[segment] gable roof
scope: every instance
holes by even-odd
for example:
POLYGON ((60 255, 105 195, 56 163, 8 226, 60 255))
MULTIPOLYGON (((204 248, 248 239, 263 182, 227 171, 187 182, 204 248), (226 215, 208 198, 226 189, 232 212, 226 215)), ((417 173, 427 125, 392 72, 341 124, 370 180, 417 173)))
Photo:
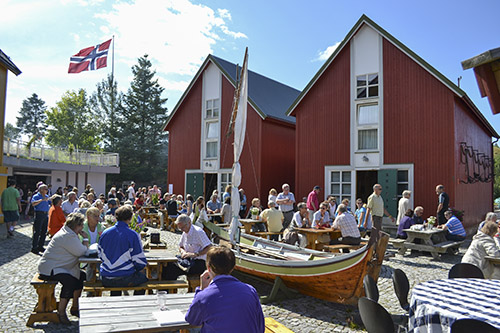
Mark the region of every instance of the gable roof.
POLYGON ((20 74, 21 74, 21 70, 17 67, 5 53, 0 49, 0 63, 1 63, 8 69, 17 76, 20 74))
MULTIPOLYGON (((295 123, 295 117, 284 114, 290 105, 299 95, 300 91, 291 87, 252 71, 248 70, 248 101, 255 111, 259 114, 262 119, 269 117, 290 123, 295 123)), ((169 117, 164 127, 164 131, 193 86, 209 63, 213 63, 221 72, 226 79, 235 87, 237 86, 237 76, 241 70, 241 67, 234 64, 223 59, 210 54, 206 59, 198 71, 188 87, 177 103, 169 117)))
POLYGON ((285 114, 290 116, 296 107, 334 60, 341 51, 349 42, 358 31, 364 24, 372 28, 408 56, 446 86, 459 97, 463 99, 470 107, 474 114, 480 121, 490 132, 492 136, 499 138, 498 134, 480 111, 474 104, 464 91, 447 78, 441 73, 401 42, 373 21, 367 16, 363 14, 336 49, 306 86, 301 93, 290 106, 285 114))

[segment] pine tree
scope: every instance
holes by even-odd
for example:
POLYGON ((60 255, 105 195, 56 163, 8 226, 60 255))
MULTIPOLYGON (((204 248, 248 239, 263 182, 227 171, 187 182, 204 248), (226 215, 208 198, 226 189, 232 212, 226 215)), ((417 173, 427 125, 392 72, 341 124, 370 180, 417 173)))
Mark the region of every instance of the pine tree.
POLYGON ((4 130, 4 137, 9 139, 14 140, 18 138, 20 133, 20 130, 10 123, 6 123, 4 130))
POLYGON ((45 134, 47 126, 46 121, 47 118, 46 113, 47 108, 44 101, 38 97, 37 93, 33 93, 32 96, 27 99, 23 100, 21 109, 20 109, 16 124, 21 133, 27 135, 34 141, 42 140, 45 134))
POLYGON ((159 84, 156 76, 156 71, 152 70, 152 64, 147 55, 138 59, 138 64, 131 67, 134 77, 130 87, 124 96, 121 111, 121 116, 118 123, 120 138, 118 145, 121 163, 121 179, 133 179, 140 182, 149 183, 154 182, 163 183, 166 179, 166 154, 164 150, 166 142, 166 133, 162 130, 167 118, 167 110, 164 106, 167 100, 161 96, 164 90, 159 84))

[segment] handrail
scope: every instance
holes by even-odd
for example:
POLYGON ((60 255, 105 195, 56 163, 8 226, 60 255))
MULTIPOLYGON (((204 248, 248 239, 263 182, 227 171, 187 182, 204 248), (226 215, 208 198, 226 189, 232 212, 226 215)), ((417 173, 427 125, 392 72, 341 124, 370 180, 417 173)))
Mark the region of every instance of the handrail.
POLYGON ((60 163, 98 166, 113 167, 119 167, 119 153, 102 152, 76 149, 72 150, 66 148, 50 147, 34 143, 30 145, 26 142, 18 140, 12 140, 9 138, 5 138, 3 145, 4 155, 18 158, 22 158, 60 163))

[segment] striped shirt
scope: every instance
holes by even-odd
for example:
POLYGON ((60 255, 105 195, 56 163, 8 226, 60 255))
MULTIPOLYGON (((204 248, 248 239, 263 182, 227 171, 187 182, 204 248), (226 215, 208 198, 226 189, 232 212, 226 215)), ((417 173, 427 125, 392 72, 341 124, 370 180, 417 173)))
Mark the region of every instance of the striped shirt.
POLYGON ((98 248, 99 257, 103 263, 100 266, 100 273, 102 277, 114 278, 128 276, 133 274, 137 271, 141 270, 147 265, 147 261, 143 251, 139 234, 129 228, 129 227, 124 221, 118 221, 114 226, 105 230, 99 239, 98 248))
POLYGON ((466 232, 462 224, 458 218, 454 216, 452 216, 447 222, 445 225, 449 231, 450 234, 455 235, 462 236, 466 237, 466 232))

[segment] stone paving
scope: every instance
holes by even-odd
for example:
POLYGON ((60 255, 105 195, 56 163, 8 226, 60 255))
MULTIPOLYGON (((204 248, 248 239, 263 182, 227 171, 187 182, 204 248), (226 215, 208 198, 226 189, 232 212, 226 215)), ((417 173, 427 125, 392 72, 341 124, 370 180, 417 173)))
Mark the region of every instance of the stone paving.
MULTIPOLYGON (((6 238, 5 226, 0 224, 0 332, 78 332, 78 318, 68 315, 73 324, 68 327, 59 324, 45 323, 36 323, 33 329, 26 326, 27 320, 36 303, 37 297, 35 290, 30 286, 30 282, 37 269, 37 263, 40 256, 30 253, 32 223, 27 222, 17 226, 14 238, 6 238)), ((362 326, 357 309, 353 306, 345 306, 302 295, 298 298, 274 302, 263 306, 264 314, 277 320, 295 332, 356 332, 362 330, 362 326)), ((429 254, 408 254, 404 256, 396 255, 385 260, 383 265, 378 283, 380 294, 380 302, 390 313, 399 314, 403 312, 395 295, 391 278, 393 269, 400 268, 408 275, 411 287, 419 283, 429 280, 447 277, 448 270, 456 263, 460 261, 465 252, 466 246, 460 249, 460 254, 455 256, 449 255, 443 255, 440 260, 434 260, 429 254)), ((253 285, 261 295, 268 295, 272 286, 247 277, 242 280, 253 285)), ((162 231, 161 237, 167 244, 169 249, 176 249, 180 235, 162 231)), ((60 285, 56 289, 56 297, 59 298, 60 285)), ((388 253, 394 255, 396 251, 389 248, 388 253)))

